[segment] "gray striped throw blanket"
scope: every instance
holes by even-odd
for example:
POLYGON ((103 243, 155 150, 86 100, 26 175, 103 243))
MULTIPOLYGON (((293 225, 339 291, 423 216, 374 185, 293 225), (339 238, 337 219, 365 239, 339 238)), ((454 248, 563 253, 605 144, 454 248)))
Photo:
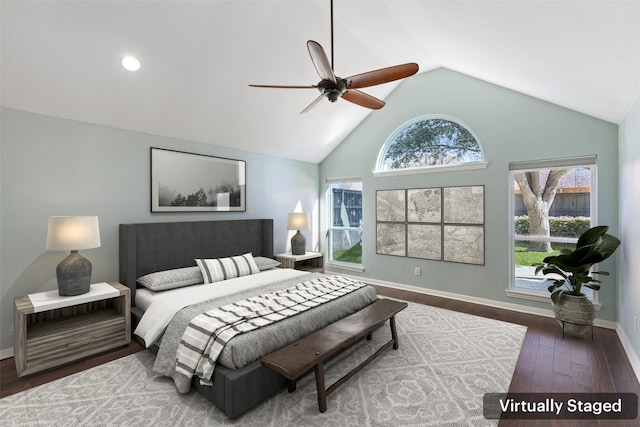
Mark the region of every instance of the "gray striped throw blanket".
POLYGON ((365 284, 342 276, 328 276, 306 281, 287 289, 247 299, 210 310, 195 317, 188 325, 178 347, 176 363, 176 371, 190 378, 198 376, 202 385, 211 385, 216 361, 227 342, 237 335, 260 328, 333 300, 365 286, 365 284))

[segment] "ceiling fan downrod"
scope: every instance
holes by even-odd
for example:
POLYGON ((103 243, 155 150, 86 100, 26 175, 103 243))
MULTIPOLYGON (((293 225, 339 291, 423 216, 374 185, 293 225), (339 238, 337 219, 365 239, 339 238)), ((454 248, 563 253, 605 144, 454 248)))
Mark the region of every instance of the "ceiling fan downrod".
POLYGON ((330 22, 331 48, 331 67, 334 71, 335 73, 334 58, 334 35, 333 14, 333 0, 330 0, 330 22))

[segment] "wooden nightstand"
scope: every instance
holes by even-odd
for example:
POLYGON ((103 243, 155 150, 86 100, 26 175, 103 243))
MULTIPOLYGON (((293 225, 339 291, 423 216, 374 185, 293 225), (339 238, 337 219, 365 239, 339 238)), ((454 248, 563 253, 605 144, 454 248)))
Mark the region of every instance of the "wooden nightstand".
POLYGON ((116 282, 91 284, 90 293, 74 296, 59 296, 57 290, 18 297, 14 299, 14 358, 18 376, 23 376, 54 367, 100 352, 130 343, 131 339, 130 312, 130 288, 116 282))
POLYGON ((313 272, 324 272, 324 257, 323 253, 313 252, 307 252, 303 255, 293 255, 289 253, 276 254, 275 258, 281 263, 281 268, 293 268, 295 269, 313 272))

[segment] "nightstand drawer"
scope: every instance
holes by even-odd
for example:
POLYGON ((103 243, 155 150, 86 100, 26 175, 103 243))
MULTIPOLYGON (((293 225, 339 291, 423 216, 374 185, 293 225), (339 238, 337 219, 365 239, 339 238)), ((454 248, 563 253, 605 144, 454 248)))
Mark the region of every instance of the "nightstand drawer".
POLYGON ((29 302, 29 298, 17 298, 15 312, 16 336, 14 348, 16 367, 19 376, 36 372, 66 363, 119 346, 128 344, 130 340, 130 310, 129 289, 117 283, 110 284, 119 291, 119 295, 90 302, 34 312, 33 306, 29 302))
POLYGON ((72 351, 80 351, 83 347, 92 346, 99 341, 108 340, 113 341, 124 340, 125 320, 122 316, 117 316, 116 311, 109 315, 103 313, 99 316, 91 315, 91 321, 87 318, 78 318, 64 319, 58 322, 52 322, 45 324, 39 324, 28 331, 26 344, 27 352, 27 361, 38 359, 50 355, 54 358, 56 354, 72 351))

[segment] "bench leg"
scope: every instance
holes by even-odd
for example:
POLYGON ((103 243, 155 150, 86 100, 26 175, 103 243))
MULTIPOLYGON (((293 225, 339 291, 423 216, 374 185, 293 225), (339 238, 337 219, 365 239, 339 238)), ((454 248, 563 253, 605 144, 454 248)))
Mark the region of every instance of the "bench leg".
POLYGON ((315 376, 317 391, 319 411, 323 414, 327 408, 326 397, 326 393, 324 377, 324 368, 323 363, 321 360, 315 367, 315 376))
POLYGON ((288 392, 291 393, 296 391, 297 383, 297 381, 295 380, 290 380, 288 386, 288 392))
POLYGON ((396 327, 395 316, 390 317, 390 324, 391 332, 393 343, 393 349, 397 350, 399 348, 399 344, 398 339, 396 327))

